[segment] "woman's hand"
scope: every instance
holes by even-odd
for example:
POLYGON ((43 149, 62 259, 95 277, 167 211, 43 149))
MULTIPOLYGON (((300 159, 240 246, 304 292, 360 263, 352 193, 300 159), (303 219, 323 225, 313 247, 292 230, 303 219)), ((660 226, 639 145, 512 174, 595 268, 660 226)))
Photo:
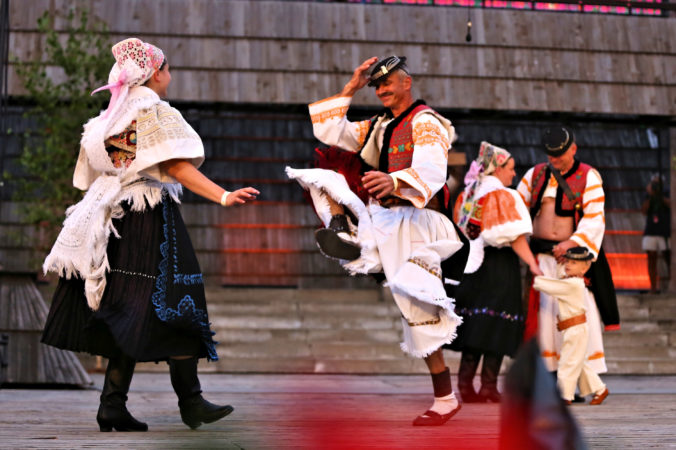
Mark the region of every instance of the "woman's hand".
POLYGON ((240 205, 255 200, 257 195, 261 193, 253 187, 246 187, 234 191, 229 193, 226 198, 225 205, 227 207, 240 205))

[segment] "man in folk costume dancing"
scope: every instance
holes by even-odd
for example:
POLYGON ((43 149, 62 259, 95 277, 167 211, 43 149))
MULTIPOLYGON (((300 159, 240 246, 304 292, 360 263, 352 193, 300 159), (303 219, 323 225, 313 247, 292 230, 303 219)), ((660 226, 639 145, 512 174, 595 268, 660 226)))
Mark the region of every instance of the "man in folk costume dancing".
POLYGON ((204 160, 204 150, 201 139, 178 111, 162 100, 171 81, 168 63, 161 49, 132 37, 112 46, 115 62, 109 76, 109 84, 102 89, 110 89, 112 94, 108 109, 85 125, 73 181, 75 187, 87 191, 82 201, 68 209, 63 228, 42 268, 60 275, 43 334, 44 343, 64 349, 106 356, 109 360, 101 394, 97 420, 101 431, 147 431, 148 425, 134 418, 125 406, 136 361, 168 361, 172 385, 177 395, 181 418, 191 428, 220 419, 234 410, 230 405, 215 405, 203 399, 197 372, 197 358, 218 359, 206 308, 202 274, 178 207, 182 185, 204 198, 228 207, 253 200, 259 191, 249 187, 228 192, 197 171, 204 160))
POLYGON ((452 390, 449 370, 445 364, 441 347, 454 339, 461 318, 454 313, 454 300, 448 297, 444 288, 444 278, 451 272, 442 273, 442 264, 455 254, 454 277, 459 280, 465 265, 468 249, 452 221, 440 212, 444 203, 443 192, 447 175, 447 157, 455 132, 449 121, 419 100, 415 101, 411 94, 412 80, 403 57, 392 56, 380 61, 376 57, 363 61, 340 93, 309 106, 315 136, 324 143, 358 154, 369 168, 359 181, 370 197, 367 205, 351 190, 344 176, 332 170, 287 168, 287 174, 309 190, 316 210, 327 228, 317 233, 318 242, 324 254, 344 260, 343 265, 351 274, 384 273, 402 315, 403 333, 402 350, 413 356, 424 358, 431 374, 435 399, 430 409, 415 419, 413 425, 443 425, 461 408, 452 390), (373 87, 386 110, 368 120, 352 123, 345 118, 353 95, 368 84, 373 87), (344 214, 344 206, 359 220, 356 227, 344 214))
MULTIPOLYGON (((619 329, 619 314, 610 271, 601 246, 605 229, 604 192, 601 177, 594 168, 575 159, 577 148, 572 131, 561 127, 545 130, 543 145, 550 163, 541 163, 530 169, 520 181, 517 190, 530 210, 533 221, 533 233, 530 244, 544 275, 553 278, 562 278, 566 251, 574 247, 581 246, 587 248, 595 260, 588 274, 591 282, 590 290, 585 290, 586 317, 589 328, 587 359, 590 366, 597 373, 607 372, 602 339, 601 318, 607 330, 619 329)), ((531 290, 531 294, 525 334, 527 338, 536 334, 547 369, 556 372, 561 354, 562 340, 561 334, 557 329, 558 304, 555 298, 545 293, 531 290)))

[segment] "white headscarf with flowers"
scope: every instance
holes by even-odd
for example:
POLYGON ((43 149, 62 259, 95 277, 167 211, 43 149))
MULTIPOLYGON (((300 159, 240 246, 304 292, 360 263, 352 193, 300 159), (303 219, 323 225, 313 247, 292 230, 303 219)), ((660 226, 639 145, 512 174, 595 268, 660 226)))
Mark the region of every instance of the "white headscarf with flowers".
POLYGON ((482 183, 485 176, 493 174, 497 168, 505 165, 512 156, 507 150, 482 140, 478 157, 472 163, 464 179, 466 187, 464 193, 465 197, 460 209, 458 216, 458 226, 466 232, 468 223, 476 210, 477 201, 487 192, 482 192, 478 195, 482 183))
POLYGON ((86 124, 81 144, 86 153, 88 164, 96 171, 113 173, 117 172, 106 152, 101 150, 104 140, 111 135, 121 131, 113 128, 124 111, 124 106, 131 88, 142 85, 161 67, 165 60, 162 50, 137 38, 129 38, 115 44, 111 49, 116 61, 109 74, 108 84, 93 91, 91 95, 102 90, 111 90, 111 97, 108 108, 98 116, 92 119, 86 124))

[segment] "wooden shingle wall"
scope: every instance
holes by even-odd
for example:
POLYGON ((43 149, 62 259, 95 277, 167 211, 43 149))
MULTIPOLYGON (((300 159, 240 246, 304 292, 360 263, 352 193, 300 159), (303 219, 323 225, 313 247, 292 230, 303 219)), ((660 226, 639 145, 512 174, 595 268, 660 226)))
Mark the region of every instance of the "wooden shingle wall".
POLYGON ((32 277, 25 275, 0 274, 0 334, 6 334, 9 338, 6 353, 8 365, 5 382, 21 384, 60 384, 85 386, 93 384, 90 377, 72 352, 41 344, 41 336, 48 313, 48 308, 32 277))
MULTIPOLYGON (((614 253, 641 253, 639 234, 644 219, 637 212, 649 174, 667 165, 668 143, 660 137, 661 154, 649 142, 645 128, 654 126, 649 117, 628 125, 626 115, 651 116, 660 122, 676 113, 676 17, 660 18, 501 10, 472 10, 473 42, 465 43, 466 8, 340 4, 309 2, 216 0, 86 0, 95 15, 108 22, 113 42, 133 35, 160 46, 168 56, 173 78, 169 97, 204 139, 207 161, 201 170, 229 190, 250 184, 261 190, 260 202, 243 208, 223 209, 186 194, 183 211, 206 278, 220 283, 248 285, 344 286, 373 286, 370 279, 348 279, 339 266, 318 254, 312 232, 319 222, 297 186, 284 178, 284 166, 309 167, 315 145, 305 104, 338 92, 356 66, 369 56, 407 55, 419 95, 454 121, 460 137, 455 147, 472 158, 483 139, 510 149, 519 163, 518 176, 531 164, 544 159, 538 151, 541 131, 556 118, 575 115, 574 122, 585 160, 601 169, 608 191, 608 228, 635 233, 607 235, 607 250, 614 253), (473 119, 467 111, 528 112, 517 119, 473 119), (580 119, 584 113, 625 116, 625 122, 609 126, 580 119), (463 111, 461 120, 453 112, 463 111)), ((0 207, 0 265, 9 270, 37 269, 41 256, 31 252, 31 245, 40 235, 22 226, 5 188, 0 207), (10 233, 22 235, 21 243, 10 239, 10 233)), ((62 0, 24 0, 11 2, 11 53, 22 60, 40 58, 44 43, 35 30, 36 20, 47 7, 60 12, 73 2, 62 0)), ((354 105, 377 106, 379 102, 369 89, 356 95, 354 105)), ((5 154, 5 168, 12 168, 21 144, 13 141, 5 154)), ((10 66, 10 96, 19 97, 23 91, 10 66)), ((25 125, 16 111, 14 129, 18 131, 25 125)), ((64 23, 58 18, 55 25, 58 30, 64 23)))
MULTIPOLYGON (((559 111, 659 115, 676 115, 676 18, 632 17, 609 15, 473 9, 473 42, 465 42, 467 10, 463 8, 389 5, 339 4, 312 2, 217 0, 115 0, 88 0, 93 12, 108 23, 115 39, 134 35, 162 47, 168 56, 175 79, 169 95, 175 100, 246 103, 305 104, 339 91, 351 70, 367 57, 400 54, 408 56, 420 95, 437 108, 472 108, 494 110, 559 111)), ((11 2, 11 52, 22 60, 40 54, 40 36, 34 32, 36 18, 47 8, 65 10, 68 0, 26 0, 11 2)), ((378 104, 373 94, 363 92, 355 100, 365 104, 378 104)), ((14 76, 10 76, 10 94, 21 94, 21 87, 14 76)))

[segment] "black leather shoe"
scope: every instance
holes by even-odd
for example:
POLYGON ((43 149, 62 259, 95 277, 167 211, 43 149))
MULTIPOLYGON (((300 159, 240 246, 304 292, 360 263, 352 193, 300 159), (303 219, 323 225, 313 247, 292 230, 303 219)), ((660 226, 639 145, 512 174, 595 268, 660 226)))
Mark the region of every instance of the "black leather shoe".
POLYGON ((585 397, 580 396, 579 394, 575 393, 573 398, 572 403, 585 403, 586 400, 585 397))
POLYGON ((483 364, 481 374, 481 388, 478 395, 483 398, 485 402, 492 403, 501 403, 501 395, 497 389, 497 382, 499 373, 503 358, 503 355, 499 355, 487 352, 483 354, 483 364))
POLYGON ((361 254, 361 250, 360 246, 345 238, 351 235, 351 231, 348 223, 347 216, 343 214, 337 214, 332 217, 328 227, 315 231, 315 237, 320 251, 326 256, 333 258, 350 261, 358 258, 361 254))
POLYGON ((183 422, 192 429, 198 428, 201 424, 214 422, 228 415, 234 411, 233 407, 229 405, 222 406, 213 404, 207 401, 200 395, 179 401, 180 414, 183 422))
POLYGON ((315 236, 319 249, 325 256, 338 259, 351 261, 360 257, 361 253, 361 249, 358 245, 340 237, 338 233, 329 228, 324 228, 316 231, 315 236))
POLYGON ((461 404, 458 404, 458 406, 447 414, 443 414, 443 415, 431 410, 429 410, 414 419, 413 426, 440 426, 444 424, 458 412, 461 408, 461 404))
POLYGON ((483 402, 494 403, 501 403, 501 395, 498 390, 493 388, 491 389, 483 389, 483 388, 479 391, 478 395, 482 400, 483 402))
POLYGON ((463 403, 483 403, 486 401, 483 397, 479 395, 473 390, 463 389, 459 388, 459 392, 463 403))
POLYGON ((482 397, 478 396, 474 389, 473 382, 481 355, 480 353, 475 352, 468 350, 463 350, 458 373, 458 389, 462 399, 463 403, 476 403, 485 401, 482 397))

